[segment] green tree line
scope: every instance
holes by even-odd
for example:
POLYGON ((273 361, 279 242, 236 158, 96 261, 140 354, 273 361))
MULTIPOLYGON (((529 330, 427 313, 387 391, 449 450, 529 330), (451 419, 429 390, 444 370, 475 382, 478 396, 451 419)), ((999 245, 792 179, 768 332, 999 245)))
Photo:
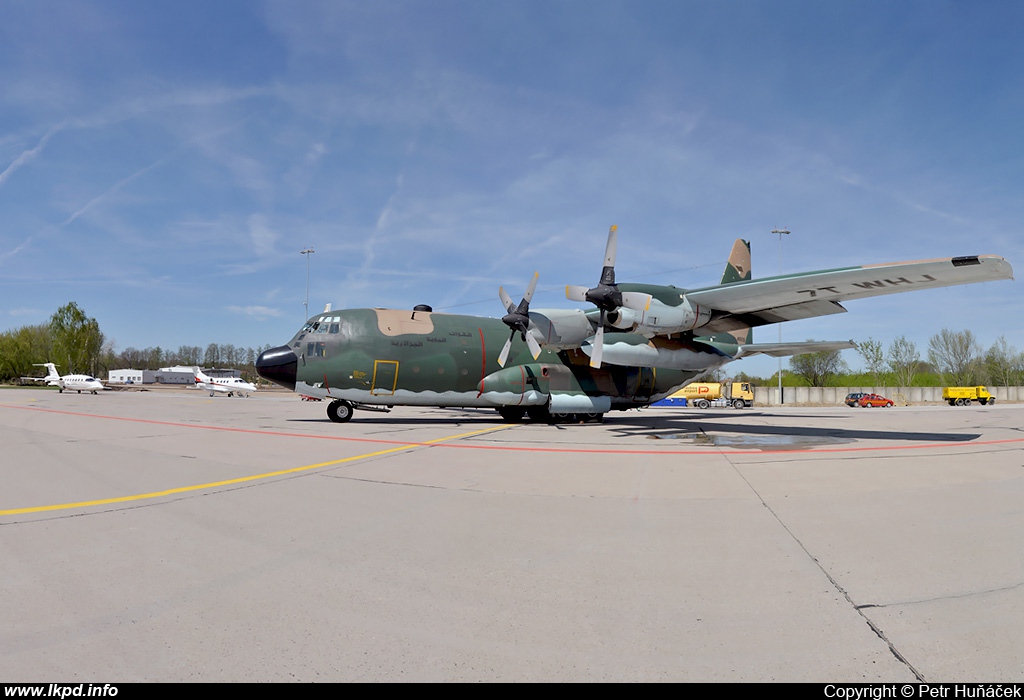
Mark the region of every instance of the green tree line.
MULTIPOLYGON (((971 331, 943 329, 930 339, 924 353, 911 341, 902 336, 894 340, 886 347, 880 342, 870 338, 859 343, 857 349, 864 363, 865 371, 852 373, 838 351, 793 356, 789 361, 789 372, 783 374, 783 386, 885 386, 900 387, 923 386, 972 386, 982 384, 992 386, 1024 386, 1024 355, 1002 337, 985 350, 971 331)), ((765 385, 776 383, 779 377, 776 373, 772 378, 764 379, 744 375, 742 379, 765 385)))
POLYGON ((23 376, 42 376, 40 369, 34 365, 50 362, 56 363, 61 374, 81 373, 105 378, 110 369, 155 369, 177 365, 238 368, 247 379, 255 380, 255 359, 268 345, 257 348, 211 343, 204 347, 183 345, 174 350, 155 347, 141 349, 129 347, 119 352, 105 338, 96 320, 90 317, 73 301, 55 311, 47 324, 31 325, 0 333, 0 382, 12 382, 23 376))
MULTIPOLYGON (((788 386, 968 386, 980 384, 995 386, 1024 386, 1024 354, 1001 337, 986 350, 970 330, 956 331, 943 329, 930 339, 923 357, 916 344, 902 336, 892 341, 887 348, 872 338, 859 342, 857 350, 864 362, 865 371, 852 373, 838 350, 794 356, 789 360, 789 370, 783 372, 783 385, 788 386)), ((255 358, 270 345, 255 348, 212 343, 204 347, 183 345, 175 349, 129 347, 118 353, 105 339, 96 320, 87 316, 74 301, 57 310, 46 324, 32 325, 0 333, 0 382, 12 382, 23 376, 40 376, 37 364, 54 361, 62 374, 81 373, 104 377, 111 369, 155 369, 176 365, 238 368, 247 379, 255 380, 255 358)), ((740 373, 734 379, 764 385, 778 383, 777 373, 768 379, 740 373)), ((719 372, 706 378, 711 381, 723 378, 719 372)))

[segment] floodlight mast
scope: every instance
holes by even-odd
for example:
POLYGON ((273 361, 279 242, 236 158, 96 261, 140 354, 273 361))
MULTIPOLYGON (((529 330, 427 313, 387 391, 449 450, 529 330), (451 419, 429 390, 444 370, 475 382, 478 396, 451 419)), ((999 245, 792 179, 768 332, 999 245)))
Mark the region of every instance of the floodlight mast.
POLYGON ((303 323, 308 319, 308 307, 309 285, 309 272, 310 270, 309 265, 310 255, 316 252, 312 247, 308 247, 299 253, 306 256, 307 262, 306 289, 305 294, 303 323))
MULTIPOLYGON (((783 235, 789 235, 791 232, 784 227, 780 229, 773 229, 771 233, 779 236, 778 259, 779 274, 781 277, 782 271, 782 239, 783 235)), ((782 370, 782 359, 780 355, 778 359, 778 399, 779 405, 783 405, 782 370)), ((782 339, 782 324, 778 323, 778 341, 781 345, 782 339)))

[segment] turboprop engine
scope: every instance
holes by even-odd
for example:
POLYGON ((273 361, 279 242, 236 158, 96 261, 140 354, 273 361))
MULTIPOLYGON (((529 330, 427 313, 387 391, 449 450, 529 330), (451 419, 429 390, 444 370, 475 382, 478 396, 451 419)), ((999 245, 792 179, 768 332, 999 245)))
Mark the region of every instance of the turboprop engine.
POLYGON ((529 312, 530 327, 529 332, 541 345, 555 351, 579 347, 583 341, 594 335, 595 329, 583 310, 577 309, 542 309, 529 312))
POLYGON ((646 337, 653 337, 657 335, 669 335, 695 329, 707 324, 711 319, 711 309, 694 304, 687 299, 684 294, 680 294, 680 303, 675 306, 663 303, 657 299, 652 299, 648 309, 640 311, 622 307, 608 317, 610 325, 621 330, 631 330, 646 337))
POLYGON ((514 337, 518 333, 527 345, 531 354, 535 360, 540 356, 542 345, 554 351, 577 348, 588 338, 594 335, 596 329, 584 311, 577 309, 546 309, 531 311, 529 307, 538 279, 538 273, 535 272, 520 303, 516 305, 503 288, 499 286, 499 297, 507 313, 501 320, 510 328, 511 332, 500 353, 497 361, 500 366, 504 367, 510 353, 514 337))

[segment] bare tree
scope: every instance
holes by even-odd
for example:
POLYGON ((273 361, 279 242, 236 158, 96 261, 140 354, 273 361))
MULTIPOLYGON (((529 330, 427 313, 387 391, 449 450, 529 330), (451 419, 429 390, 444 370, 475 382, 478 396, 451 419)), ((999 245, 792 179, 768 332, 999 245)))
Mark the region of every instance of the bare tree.
POLYGON ((870 338, 857 344, 857 350, 863 359, 866 367, 873 377, 873 384, 878 385, 878 375, 885 370, 886 363, 882 345, 879 341, 870 338))
POLYGON ((827 386, 832 378, 842 372, 846 371, 846 363, 842 358, 839 350, 817 352, 792 356, 789 362, 791 371, 796 375, 806 380, 810 386, 822 387, 827 386))
POLYGON ((1024 367, 1024 353, 1019 352, 1005 340, 1005 336, 1001 336, 989 349, 985 354, 984 363, 991 382, 999 384, 1005 387, 1020 385, 1022 379, 1022 367, 1024 367))
POLYGON ((887 362, 888 366, 895 376, 897 386, 904 387, 911 387, 918 370, 920 356, 915 344, 901 335, 890 344, 887 354, 887 362))
POLYGON ((221 362, 220 350, 220 346, 214 343, 210 343, 207 347, 204 355, 203 364, 211 367, 215 366, 221 362))
POLYGON ((968 330, 958 332, 943 329, 929 340, 928 359, 944 377, 949 384, 957 386, 971 386, 980 383, 982 370, 981 361, 981 347, 972 332, 968 330))

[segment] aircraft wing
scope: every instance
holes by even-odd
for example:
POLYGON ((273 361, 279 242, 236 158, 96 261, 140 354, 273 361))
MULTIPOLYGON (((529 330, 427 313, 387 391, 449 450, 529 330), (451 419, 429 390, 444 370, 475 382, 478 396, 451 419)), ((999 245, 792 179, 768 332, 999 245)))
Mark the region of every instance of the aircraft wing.
POLYGON ((712 319, 701 332, 717 332, 845 312, 842 301, 910 291, 1013 278, 1012 266, 1003 258, 995 255, 981 255, 861 266, 759 279, 688 291, 685 295, 690 302, 713 309, 712 319))
POLYGON ((758 354, 763 354, 775 357, 786 357, 794 355, 857 348, 856 343, 852 341, 813 341, 781 343, 748 344, 740 346, 736 359, 758 354))

